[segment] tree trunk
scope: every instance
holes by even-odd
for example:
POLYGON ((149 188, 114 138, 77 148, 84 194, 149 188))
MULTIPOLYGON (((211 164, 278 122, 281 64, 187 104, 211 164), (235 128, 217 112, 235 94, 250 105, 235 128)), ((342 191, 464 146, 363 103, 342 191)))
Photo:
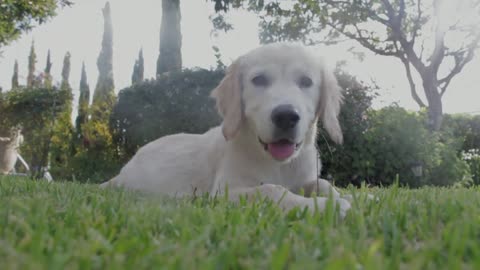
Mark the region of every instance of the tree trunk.
POLYGON ((434 75, 430 74, 426 74, 428 75, 422 76, 424 90, 427 98, 428 104, 428 125, 431 131, 438 131, 441 127, 443 119, 443 107, 440 93, 438 91, 438 83, 434 75))
POLYGON ((162 0, 162 16, 160 36, 160 52, 157 63, 157 76, 161 75, 162 73, 181 70, 182 64, 181 50, 182 40, 180 23, 181 19, 179 0, 162 0))

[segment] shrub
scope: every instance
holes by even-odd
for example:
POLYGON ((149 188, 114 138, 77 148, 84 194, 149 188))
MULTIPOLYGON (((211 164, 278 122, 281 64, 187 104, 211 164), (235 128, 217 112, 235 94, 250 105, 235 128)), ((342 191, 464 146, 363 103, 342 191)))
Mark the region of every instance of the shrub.
POLYGON ((465 160, 468 164, 469 165, 472 176, 472 183, 476 185, 480 185, 480 149, 470 149, 470 150, 462 152, 463 160, 465 160))
POLYGON ((198 70, 185 70, 181 72, 175 72, 162 76, 156 80, 151 80, 120 90, 118 103, 114 107, 110 125, 114 135, 114 141, 124 158, 128 159, 142 146, 149 142, 166 135, 183 132, 190 133, 202 133, 219 124, 221 120, 216 111, 214 101, 209 97, 210 93, 223 77, 225 72, 200 69, 198 70))
POLYGON ((354 154, 358 154, 350 166, 357 171, 349 171, 353 175, 373 185, 390 185, 399 176, 400 184, 415 187, 426 185, 448 186, 460 181, 468 181, 471 177, 469 168, 466 162, 461 159, 458 153, 461 146, 461 141, 441 133, 430 132, 426 127, 426 118, 424 113, 409 112, 396 106, 391 106, 375 111, 371 110, 368 114, 369 127, 365 132, 362 139, 362 144, 356 146, 358 151, 354 154), (422 177, 416 177, 413 172, 413 168, 418 165, 422 166, 422 177))
POLYGON ((344 100, 339 117, 344 139, 344 143, 340 145, 331 142, 319 123, 320 135, 317 142, 322 162, 322 176, 330 179, 330 175, 335 176, 336 183, 344 186, 350 183, 360 184, 360 179, 358 172, 364 167, 361 162, 364 149, 363 147, 366 143, 364 134, 368 128, 369 122, 367 118, 367 114, 376 95, 377 86, 371 85, 367 85, 357 80, 354 76, 337 69, 335 73, 339 84, 343 90, 344 100))
POLYGON ((480 149, 480 115, 475 115, 475 116, 463 114, 458 114, 448 115, 448 114, 444 116, 444 120, 442 126, 442 132, 448 134, 453 137, 460 138, 463 140, 462 147, 462 151, 468 151, 472 149, 480 149))

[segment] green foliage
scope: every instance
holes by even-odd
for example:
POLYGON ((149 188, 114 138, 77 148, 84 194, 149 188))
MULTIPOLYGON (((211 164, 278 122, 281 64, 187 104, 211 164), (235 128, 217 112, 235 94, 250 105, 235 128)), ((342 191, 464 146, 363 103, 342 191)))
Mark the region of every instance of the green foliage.
POLYGON ((359 81, 353 76, 338 68, 335 73, 338 83, 343 90, 344 100, 339 117, 345 142, 339 146, 328 139, 328 134, 319 125, 321 133, 318 139, 317 143, 322 161, 322 173, 324 178, 330 178, 329 175, 335 176, 335 180, 337 184, 345 185, 352 183, 360 184, 356 172, 362 167, 358 162, 363 152, 363 146, 367 142, 364 134, 369 126, 367 114, 376 95, 377 88, 359 81))
POLYGON ((71 4, 71 1, 65 0, 38 0, 34 1, 28 0, 5 0, 0 2, 0 48, 7 45, 12 41, 18 38, 21 33, 31 30, 36 25, 45 23, 50 18, 56 15, 58 8, 71 4))
POLYGON ((457 115, 446 115, 444 121, 442 128, 442 132, 448 134, 449 136, 457 138, 463 142, 461 148, 463 159, 469 164, 474 184, 479 185, 480 183, 480 134, 480 115, 470 116, 472 115, 455 114, 457 115))
POLYGON ((210 71, 202 70, 186 70, 182 72, 175 72, 162 76, 156 80, 150 80, 119 91, 119 99, 112 113, 111 127, 114 131, 114 139, 119 149, 123 151, 127 158, 134 154, 138 148, 151 141, 163 136, 180 132, 201 133, 220 123, 220 119, 216 111, 213 99, 209 98, 210 93, 220 81, 224 75, 224 71, 210 71))
MULTIPOLYGON (((69 165, 70 159, 74 152, 73 137, 74 132, 71 118, 72 110, 72 100, 68 100, 65 105, 62 112, 59 113, 57 118, 56 118, 52 133, 50 155, 51 172, 53 177, 57 179, 66 179, 70 178, 72 173, 69 169, 69 165)), ((62 79, 60 88, 65 91, 69 91, 72 96, 72 90, 69 83, 70 69, 70 60, 71 56, 69 52, 67 52, 64 58, 62 70, 62 79)))
POLYGON ((471 149, 463 152, 463 158, 468 164, 470 168, 472 175, 473 184, 478 185, 480 185, 480 149, 471 149))
POLYGON ((426 185, 448 186, 460 181, 471 182, 471 176, 468 164, 460 158, 461 140, 436 132, 429 131, 426 127, 426 119, 425 114, 412 113, 395 106, 390 106, 377 111, 369 110, 368 115, 368 127, 356 141, 348 142, 356 145, 349 146, 356 150, 347 153, 335 152, 333 156, 345 154, 351 155, 350 169, 328 172, 335 176, 338 184, 345 185, 357 181, 364 181, 374 185, 390 185, 399 176, 400 184, 415 187, 426 185), (420 164, 424 170, 419 178, 415 176, 412 169, 420 164))
POLYGON ((477 269, 480 264, 480 245, 478 238, 480 227, 480 199, 478 188, 426 188, 410 190, 400 188, 351 190, 356 198, 351 211, 344 221, 336 220, 332 207, 326 208, 330 214, 311 214, 298 209, 285 213, 268 200, 246 201, 234 204, 221 197, 213 199, 203 197, 180 199, 170 199, 120 190, 101 190, 97 186, 74 183, 47 183, 3 176, 0 180, 0 217, 0 234, 2 241, 0 260, 4 269, 258 269, 462 269, 477 269), (364 192, 370 192, 379 197, 379 203, 370 203, 365 200, 364 192))
POLYGON ((460 138, 463 140, 462 151, 468 151, 474 149, 480 149, 480 115, 473 115, 455 114, 453 115, 445 115, 444 122, 442 128, 442 132, 446 133, 454 137, 460 138))
POLYGON ((82 125, 82 133, 75 153, 71 159, 70 164, 71 175, 68 179, 71 177, 75 180, 83 182, 99 183, 107 180, 112 177, 117 173, 121 166, 119 159, 112 141, 112 136, 107 123, 94 120, 91 120, 82 125))

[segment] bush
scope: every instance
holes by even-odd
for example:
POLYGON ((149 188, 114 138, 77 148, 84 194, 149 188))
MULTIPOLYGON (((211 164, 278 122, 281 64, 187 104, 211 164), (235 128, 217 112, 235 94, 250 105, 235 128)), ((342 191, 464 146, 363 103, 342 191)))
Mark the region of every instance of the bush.
POLYGON ((138 148, 153 140, 166 135, 183 132, 190 133, 202 133, 214 126, 220 124, 221 120, 214 105, 214 100, 209 97, 210 93, 224 76, 224 71, 197 70, 185 70, 181 72, 174 72, 155 80, 151 80, 120 90, 118 103, 114 107, 110 125, 114 135, 114 142, 120 150, 123 157, 127 159, 135 153, 138 148))
MULTIPOLYGON (((359 140, 362 144, 356 144, 356 152, 347 153, 354 156, 350 165, 352 169, 347 172, 342 171, 337 174, 334 170, 333 175, 345 175, 362 180, 374 185, 391 185, 398 175, 400 184, 415 187, 426 185, 448 186, 460 181, 469 181, 471 177, 468 164, 460 158, 461 141, 441 133, 430 132, 426 127, 426 118, 424 113, 417 113, 409 112, 396 106, 391 106, 375 111, 371 110, 368 114, 368 127, 359 140), (422 177, 416 177, 413 172, 414 166, 422 165, 422 177)), ((339 182, 347 185, 350 181, 339 182)))
POLYGON ((463 140, 462 146, 462 150, 467 152, 472 149, 480 149, 480 115, 475 115, 475 116, 463 114, 456 114, 450 115, 446 114, 444 118, 442 126, 442 132, 448 134, 453 137, 460 138, 463 140))
POLYGON ((340 145, 333 143, 319 124, 320 135, 317 142, 322 162, 322 178, 329 178, 334 175, 336 184, 345 186, 351 183, 360 184, 360 178, 357 174, 364 166, 357 161, 362 160, 363 148, 366 142, 364 134, 368 128, 369 122, 367 118, 367 114, 376 95, 377 87, 364 84, 349 74, 337 69, 336 74, 337 80, 340 86, 343 90, 344 100, 339 117, 344 139, 344 143, 340 145))
POLYGON ((472 183, 476 185, 480 185, 480 149, 470 149, 470 150, 462 152, 463 160, 465 160, 469 166, 472 176, 472 183))

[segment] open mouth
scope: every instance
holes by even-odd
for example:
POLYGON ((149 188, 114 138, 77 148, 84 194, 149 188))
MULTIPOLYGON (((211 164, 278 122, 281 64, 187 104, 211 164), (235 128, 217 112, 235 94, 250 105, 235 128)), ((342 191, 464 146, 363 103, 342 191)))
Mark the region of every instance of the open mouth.
POLYGON ((263 142, 259 137, 258 139, 259 141, 263 147, 265 151, 269 152, 272 157, 277 160, 283 160, 287 159, 293 155, 296 150, 298 150, 302 143, 303 142, 297 143, 295 143, 287 139, 281 139, 277 141, 271 143, 267 143, 263 142))

